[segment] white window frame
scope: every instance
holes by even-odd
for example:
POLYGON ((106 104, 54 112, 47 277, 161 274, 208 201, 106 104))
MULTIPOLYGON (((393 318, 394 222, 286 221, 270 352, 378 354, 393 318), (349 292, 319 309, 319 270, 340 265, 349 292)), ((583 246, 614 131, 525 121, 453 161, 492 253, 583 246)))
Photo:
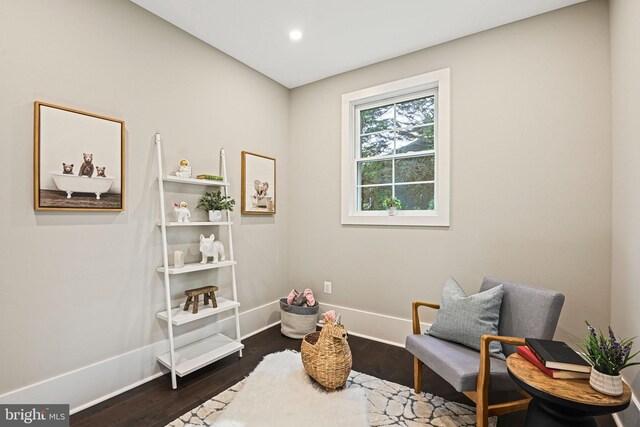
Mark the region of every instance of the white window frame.
POLYGON ((341 223, 345 225, 431 226, 449 226, 450 200, 450 69, 447 68, 380 85, 342 95, 342 166, 341 223), (386 100, 393 103, 397 98, 437 89, 435 130, 435 184, 434 188, 435 200, 435 210, 399 210, 395 216, 388 215, 386 211, 358 211, 357 186, 357 159, 358 147, 357 134, 358 112, 360 106, 386 100))

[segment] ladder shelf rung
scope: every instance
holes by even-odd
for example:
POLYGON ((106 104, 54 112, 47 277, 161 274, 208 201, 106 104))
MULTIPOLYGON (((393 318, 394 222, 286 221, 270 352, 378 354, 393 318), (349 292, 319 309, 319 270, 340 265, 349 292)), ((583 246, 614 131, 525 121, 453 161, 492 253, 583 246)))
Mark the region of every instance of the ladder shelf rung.
MULTIPOLYGON (((183 376, 212 363, 235 352, 242 350, 244 345, 220 333, 180 348, 175 349, 175 370, 177 375, 183 376)), ((158 361, 167 367, 171 369, 170 357, 168 352, 157 357, 158 361)))
MULTIPOLYGON (((166 222, 166 227, 184 227, 213 226, 222 226, 233 225, 233 222, 227 221, 216 222, 202 221, 197 222, 190 222, 186 223, 174 222, 166 222)), ((158 221, 157 226, 161 226, 163 224, 158 221)))
POLYGON ((217 186, 221 187, 228 186, 230 183, 223 181, 210 180, 193 178, 183 178, 171 175, 166 175, 168 176, 163 177, 163 181, 184 184, 198 185, 205 186, 217 186))
MULTIPOLYGON (((187 311, 184 310, 184 302, 179 307, 171 309, 172 319, 172 323, 175 325, 181 325, 192 322, 220 313, 227 311, 240 306, 240 303, 235 301, 220 297, 216 297, 217 307, 215 308, 209 304, 205 306, 202 301, 199 304, 198 313, 193 314, 191 308, 187 311)), ((168 321, 167 311, 165 310, 156 314, 156 316, 161 320, 168 321)))
MULTIPOLYGON (((180 268, 176 268, 172 266, 169 266, 168 272, 170 275, 177 274, 181 274, 193 272, 198 271, 202 271, 221 268, 231 266, 236 264, 236 262, 231 260, 227 261, 220 261, 216 263, 210 263, 203 264, 199 262, 193 263, 187 263, 184 267, 180 268)), ((158 267, 157 271, 161 273, 165 271, 164 267, 158 267)))

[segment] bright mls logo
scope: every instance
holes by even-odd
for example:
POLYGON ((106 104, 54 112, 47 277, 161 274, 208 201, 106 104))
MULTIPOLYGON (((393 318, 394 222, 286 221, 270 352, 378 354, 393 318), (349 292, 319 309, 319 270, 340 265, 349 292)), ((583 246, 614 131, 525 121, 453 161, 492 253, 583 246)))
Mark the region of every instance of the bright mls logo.
POLYGON ((10 405, 0 405, 0 427, 26 426, 51 427, 69 427, 69 405, 65 404, 41 405, 30 405, 12 404, 10 405))

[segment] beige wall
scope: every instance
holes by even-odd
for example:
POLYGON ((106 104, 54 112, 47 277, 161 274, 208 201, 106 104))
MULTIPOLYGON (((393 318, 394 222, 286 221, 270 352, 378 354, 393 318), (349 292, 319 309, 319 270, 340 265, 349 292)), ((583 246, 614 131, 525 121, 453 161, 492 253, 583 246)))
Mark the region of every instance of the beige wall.
MULTIPOLYGON (((640 179, 640 141, 638 137, 638 119, 640 115, 640 83, 638 79, 640 75, 640 34, 638 27, 640 20, 640 2, 629 0, 611 0, 610 6, 612 106, 613 176, 613 203, 611 323, 615 331, 625 337, 640 336, 640 223, 640 194, 638 190, 640 179)), ((623 371, 623 376, 628 383, 632 385, 635 395, 640 397, 640 368, 634 367, 623 371)), ((626 419, 625 425, 636 425, 640 422, 637 407, 635 413, 628 411, 626 417, 635 416, 635 423, 632 424, 632 418, 626 419)), ((640 349, 640 341, 636 340, 636 350, 640 349)))
MULTIPOLYGON (((235 246, 238 264, 239 297, 244 310, 278 299, 285 291, 288 272, 288 220, 290 209, 286 188, 288 180, 288 90, 128 1, 37 0, 1 0, 0 7, 0 150, 2 157, 0 196, 0 239, 3 248, 0 258, 0 321, 1 353, 0 394, 164 339, 164 326, 154 316, 163 306, 162 278, 154 270, 161 262, 160 234, 155 225, 158 215, 154 132, 162 132, 167 166, 174 168, 182 157, 190 159, 196 171, 218 172, 218 150, 225 146, 234 198, 240 200, 240 150, 248 150, 275 156, 278 160, 278 215, 267 218, 236 217, 235 246), (33 103, 37 99, 126 120, 127 179, 126 211, 120 214, 80 213, 35 213, 32 207, 33 103)), ((213 276, 201 273, 191 276, 193 283, 181 279, 174 296, 180 300, 185 287, 207 283, 213 276)), ((173 239, 174 243, 196 242, 200 229, 173 239)), ((184 198, 195 203, 198 196, 174 194, 167 202, 184 198)), ((228 271, 219 273, 221 282, 228 280, 228 271)))
POLYGON ((602 326, 608 325, 610 292, 611 184, 609 41, 607 2, 590 1, 347 73, 292 90, 291 105, 291 208, 290 281, 297 286, 321 289, 323 280, 333 281, 333 294, 319 296, 320 301, 407 318, 411 300, 439 301, 443 284, 448 275, 457 278, 468 292, 476 292, 485 274, 561 290, 567 297, 560 323, 560 337, 582 336, 585 319, 602 326), (451 167, 451 226, 447 228, 390 228, 340 225, 340 99, 344 93, 447 67, 451 67, 451 167))
MULTIPOLYGON (((568 296, 560 327, 561 338, 583 335, 584 318, 604 327, 609 323, 611 268, 611 188, 609 26, 606 1, 596 0, 461 39, 289 91, 270 80, 127 1, 36 0, 0 0, 0 147, 4 161, 0 191, 6 207, 0 211, 0 266, 1 336, 3 371, 0 375, 0 394, 159 341, 166 336, 153 314, 163 308, 162 283, 154 269, 160 262, 155 154, 152 137, 157 130, 163 134, 168 167, 184 156, 207 171, 217 171, 217 151, 224 145, 235 198, 239 201, 240 150, 251 150, 278 158, 278 214, 274 217, 236 217, 235 241, 240 299, 244 310, 277 299, 291 288, 313 287, 320 301, 407 318, 411 299, 439 301, 442 282, 452 274, 470 292, 476 292, 483 276, 490 274, 560 290, 568 296), (340 98, 343 93, 446 67, 452 68, 452 225, 448 229, 340 226, 340 98), (127 122, 127 210, 121 214, 35 213, 32 209, 32 102, 37 99, 123 119, 127 122), (333 295, 320 294, 323 280, 333 281, 333 295)), ((614 228, 614 298, 612 317, 631 335, 639 321, 630 304, 634 296, 633 235, 625 237, 635 213, 624 188, 634 182, 629 124, 614 124, 617 155, 614 228)), ((632 31, 619 0, 614 0, 613 72, 634 81, 626 68, 638 44, 618 42, 632 31)), ((614 111, 626 111, 625 87, 614 84, 614 111)), ((198 238, 195 231, 172 241, 185 244, 198 238)), ((168 201, 185 198, 194 204, 197 195, 174 195, 168 201)), ((206 283, 211 276, 195 276, 196 284, 206 283)))

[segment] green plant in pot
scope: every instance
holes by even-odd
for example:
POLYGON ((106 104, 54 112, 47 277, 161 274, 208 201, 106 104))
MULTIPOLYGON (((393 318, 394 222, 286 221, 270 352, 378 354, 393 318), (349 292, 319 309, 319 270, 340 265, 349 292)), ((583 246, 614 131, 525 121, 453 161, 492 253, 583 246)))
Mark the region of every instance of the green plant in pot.
POLYGON ((592 365, 590 380, 591 387, 602 393, 613 396, 620 396, 623 392, 623 386, 620 371, 627 367, 640 364, 640 362, 631 363, 630 361, 640 352, 631 353, 634 338, 623 339, 617 338, 609 325, 608 336, 597 330, 586 321, 589 332, 581 347, 584 355, 592 365))
POLYGON ((214 222, 219 222, 222 218, 222 210, 233 211, 235 204, 235 200, 229 196, 223 196, 219 190, 215 192, 206 192, 199 201, 197 208, 207 211, 209 216, 209 221, 214 222))
POLYGON ((383 204, 387 210, 388 214, 392 216, 396 214, 396 210, 400 209, 402 208, 402 204, 400 200, 394 197, 390 198, 386 198, 383 202, 383 204))

